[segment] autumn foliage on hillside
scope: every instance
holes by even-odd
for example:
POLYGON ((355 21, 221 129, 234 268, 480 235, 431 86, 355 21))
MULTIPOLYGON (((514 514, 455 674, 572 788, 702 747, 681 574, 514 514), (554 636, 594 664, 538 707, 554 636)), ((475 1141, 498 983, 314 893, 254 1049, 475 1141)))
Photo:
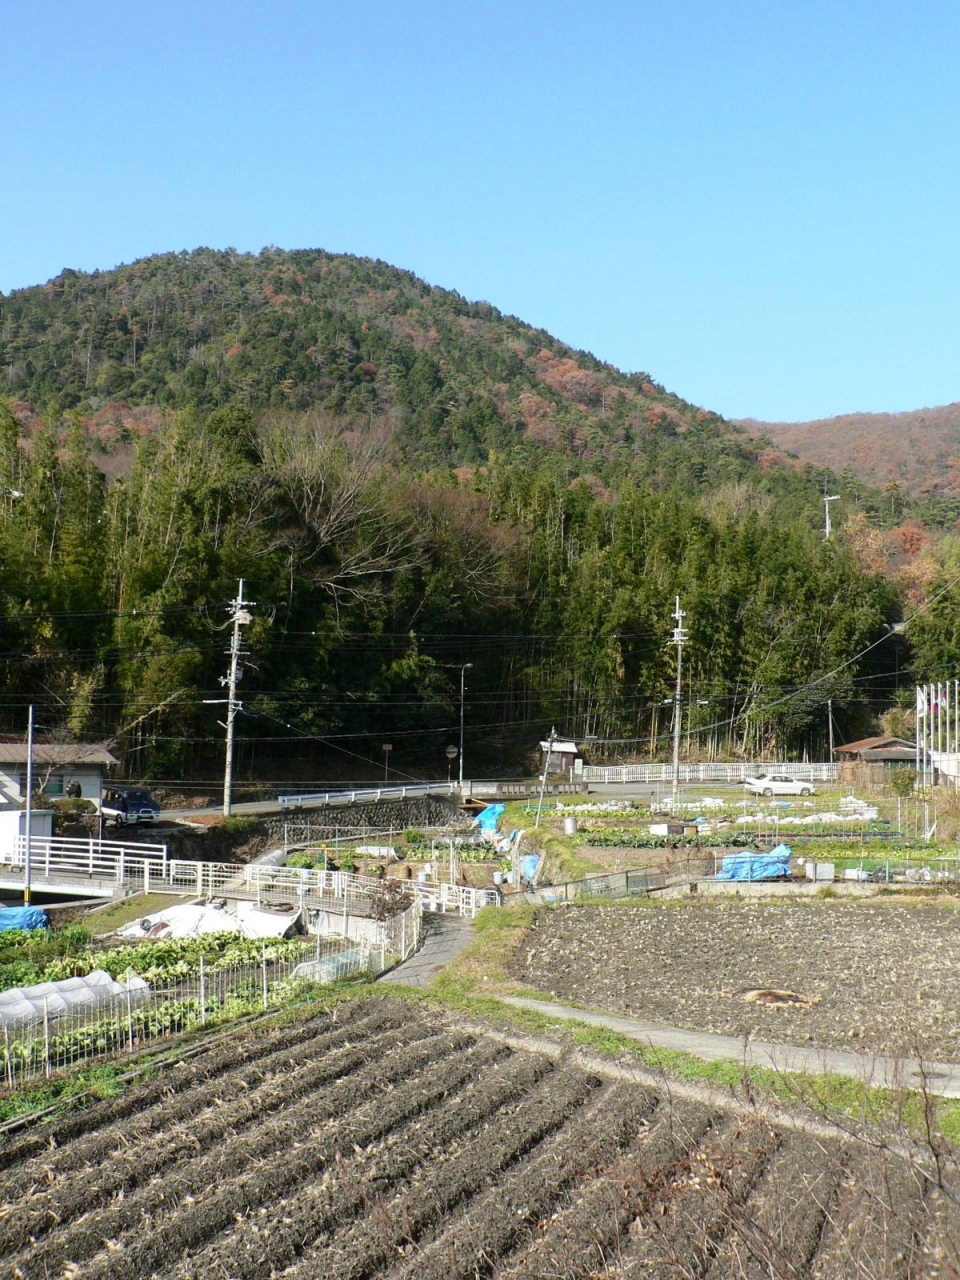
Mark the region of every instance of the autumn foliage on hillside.
POLYGON ((798 455, 801 459, 840 473, 847 467, 862 481, 880 490, 893 483, 906 493, 921 496, 940 494, 960 495, 960 402, 946 406, 896 414, 850 414, 828 419, 799 423, 769 423, 743 419, 739 424, 751 435, 768 437, 781 449, 798 455))

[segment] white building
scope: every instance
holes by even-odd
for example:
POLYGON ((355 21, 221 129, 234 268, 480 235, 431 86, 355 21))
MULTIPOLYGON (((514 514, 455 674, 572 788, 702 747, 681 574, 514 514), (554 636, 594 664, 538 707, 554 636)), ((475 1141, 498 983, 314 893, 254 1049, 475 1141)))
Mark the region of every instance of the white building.
MULTIPOLYGON (((78 787, 82 798, 99 802, 103 785, 104 770, 118 764, 117 760, 103 743, 83 744, 52 743, 34 740, 33 749, 34 788, 55 799, 65 797, 78 787)), ((19 805, 25 800, 27 765, 27 744, 23 739, 0 741, 0 805, 19 805)))

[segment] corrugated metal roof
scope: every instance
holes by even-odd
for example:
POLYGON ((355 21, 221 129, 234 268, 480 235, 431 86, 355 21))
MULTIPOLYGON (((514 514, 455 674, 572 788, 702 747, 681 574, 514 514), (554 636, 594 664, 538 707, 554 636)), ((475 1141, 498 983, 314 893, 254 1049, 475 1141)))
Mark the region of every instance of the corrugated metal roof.
POLYGON ((864 752, 882 748, 915 750, 914 744, 894 736, 887 735, 871 737, 841 746, 835 748, 836 754, 860 754, 864 752))
MULTIPOLYGON (((33 748, 33 762, 40 765, 73 766, 82 764, 108 766, 116 765, 118 761, 104 743, 86 744, 56 744, 35 742, 33 748)), ((0 742, 0 764, 27 764, 27 742, 0 742)))

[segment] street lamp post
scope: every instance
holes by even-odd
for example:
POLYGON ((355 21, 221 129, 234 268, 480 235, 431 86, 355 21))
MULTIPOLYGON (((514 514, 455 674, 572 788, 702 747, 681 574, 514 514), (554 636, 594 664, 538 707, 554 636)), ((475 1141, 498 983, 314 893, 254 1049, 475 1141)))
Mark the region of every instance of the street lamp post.
POLYGON ((465 671, 473 667, 473 663, 463 663, 461 667, 460 712, 460 735, 459 758, 459 790, 462 799, 464 775, 464 733, 465 711, 465 671))

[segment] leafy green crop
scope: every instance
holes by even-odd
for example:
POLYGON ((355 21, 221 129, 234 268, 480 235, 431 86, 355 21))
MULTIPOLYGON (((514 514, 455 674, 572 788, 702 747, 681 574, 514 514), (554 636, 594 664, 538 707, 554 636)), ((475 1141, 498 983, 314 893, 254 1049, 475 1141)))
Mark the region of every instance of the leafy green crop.
POLYGON ((86 949, 39 962, 27 958, 9 963, 0 973, 6 988, 85 975, 96 969, 103 969, 116 979, 130 973, 141 977, 152 986, 161 986, 198 973, 201 956, 209 972, 259 963, 265 949, 270 958, 293 952, 302 945, 302 940, 273 938, 264 940, 248 939, 233 933, 212 933, 193 938, 145 942, 102 950, 86 949), (10 975, 16 975, 16 981, 6 981, 10 975))

